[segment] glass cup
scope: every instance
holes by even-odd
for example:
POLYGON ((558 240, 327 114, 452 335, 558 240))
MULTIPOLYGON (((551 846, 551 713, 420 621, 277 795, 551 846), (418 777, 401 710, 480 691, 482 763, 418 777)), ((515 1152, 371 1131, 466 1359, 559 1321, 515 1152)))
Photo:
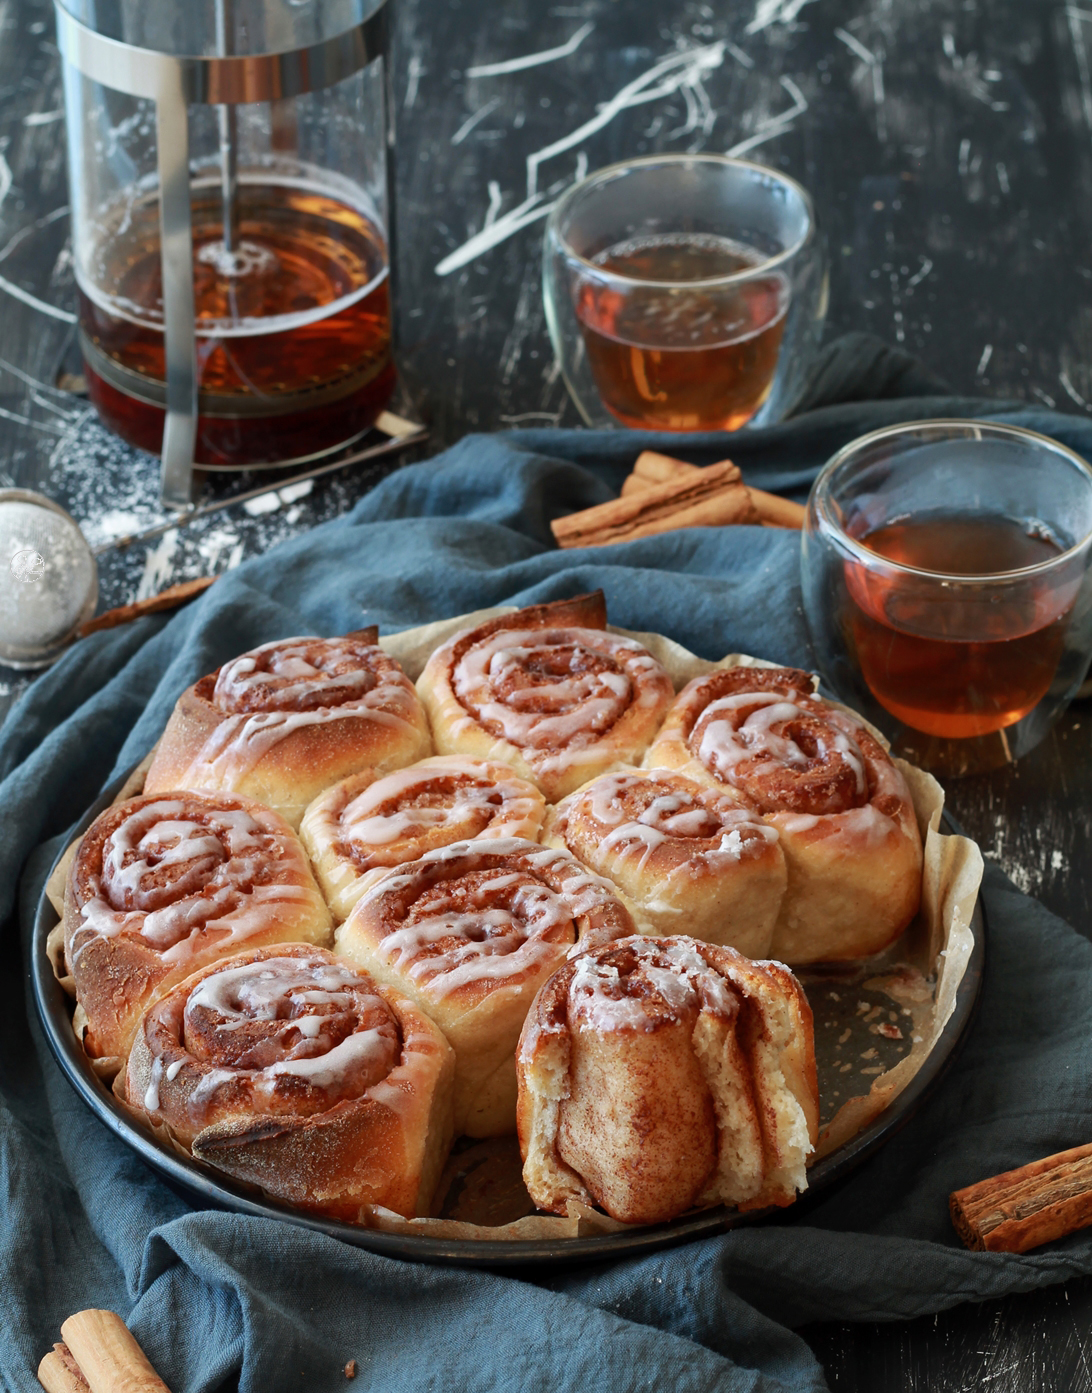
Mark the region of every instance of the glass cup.
POLYGON ((802 582, 805 613, 820 672, 833 691, 884 731, 898 753, 923 767, 951 775, 983 772, 1018 758, 1041 740, 1081 685, 1092 654, 1092 470, 1082 458, 1057 442, 1024 429, 977 421, 943 420, 911 423, 870 433, 844 448, 824 467, 811 491, 802 543, 802 582))
POLYGON ((801 396, 826 314, 828 280, 825 256, 809 194, 794 181, 762 166, 725 156, 663 154, 603 168, 569 190, 549 215, 544 240, 544 301, 551 341, 571 396, 587 424, 687 432, 736 429, 779 421, 801 396))

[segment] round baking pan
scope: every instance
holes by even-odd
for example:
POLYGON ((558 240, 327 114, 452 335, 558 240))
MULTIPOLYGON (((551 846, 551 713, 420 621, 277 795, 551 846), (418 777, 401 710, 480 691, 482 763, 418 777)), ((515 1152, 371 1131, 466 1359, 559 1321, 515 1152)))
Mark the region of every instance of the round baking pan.
MULTIPOLYGON (((682 1217, 670 1223, 625 1232, 564 1239, 506 1240, 447 1239, 387 1232, 302 1214, 267 1198, 258 1191, 239 1186, 182 1155, 164 1149, 123 1110, 110 1091, 93 1072, 71 1027, 72 1002, 57 980, 46 951, 46 939, 57 922, 57 914, 43 892, 37 909, 30 966, 35 1001, 50 1046, 67 1079, 98 1119, 141 1156, 154 1170, 198 1205, 287 1221, 391 1257, 420 1261, 492 1267, 602 1261, 630 1257, 799 1210, 776 1209, 742 1213, 721 1207, 682 1217)), ((803 1203, 841 1181, 907 1122, 947 1069, 974 1015, 984 972, 986 921, 980 898, 972 916, 973 951, 957 991, 954 1009, 940 1037, 912 1081, 871 1125, 812 1167, 803 1203)), ((112 801, 129 775, 122 775, 87 812, 64 843, 83 832, 112 801)))

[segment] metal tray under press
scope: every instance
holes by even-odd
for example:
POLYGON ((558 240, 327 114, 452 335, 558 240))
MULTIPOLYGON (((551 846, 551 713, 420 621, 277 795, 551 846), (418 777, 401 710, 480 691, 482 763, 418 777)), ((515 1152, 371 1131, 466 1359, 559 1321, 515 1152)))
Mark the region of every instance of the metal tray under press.
MULTIPOLYGON (((784 1209, 741 1212, 722 1207, 687 1215, 668 1223, 617 1233, 563 1239, 505 1240, 446 1239, 386 1232, 304 1214, 269 1199, 163 1147, 122 1109, 107 1086, 95 1075, 71 1026, 72 1002, 58 982, 46 950, 47 937, 57 923, 57 914, 43 891, 37 910, 30 966, 35 1002, 51 1049, 69 1082, 95 1115, 165 1179, 182 1190, 199 1205, 290 1222, 391 1257, 410 1260, 489 1267, 592 1262, 634 1256, 788 1213, 784 1209)), ((957 992, 954 1009, 939 1039, 910 1083, 875 1121, 811 1168, 807 1193, 791 1213, 844 1178, 891 1137, 909 1120, 948 1068, 973 1018, 983 977, 985 958, 986 919, 980 897, 972 915, 973 950, 957 992)), ((113 800, 128 776, 123 774, 89 809, 65 842, 82 833, 113 800)), ((947 830, 956 830, 945 814, 947 830)))

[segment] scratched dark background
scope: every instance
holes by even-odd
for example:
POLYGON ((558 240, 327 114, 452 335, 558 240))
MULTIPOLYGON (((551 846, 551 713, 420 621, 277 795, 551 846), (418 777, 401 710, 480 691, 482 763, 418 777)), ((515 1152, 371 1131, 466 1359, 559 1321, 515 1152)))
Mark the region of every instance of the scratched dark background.
MULTIPOLYGON (((586 169, 656 149, 732 151, 788 171, 811 189, 831 249, 832 287, 828 333, 865 328, 920 355, 959 392, 1019 398, 1084 413, 1092 406, 1092 9, 1040 0, 742 0, 730 5, 600 0, 548 7, 525 0, 394 0, 392 83, 397 165, 396 316, 403 410, 430 424, 434 450, 472 430, 578 423, 553 362, 541 308, 538 259, 543 217, 561 192, 586 169)), ((154 462, 107 436, 82 400, 57 387, 59 372, 79 370, 72 352, 73 281, 68 257, 63 119, 51 7, 46 0, 0 0, 0 484, 38 487, 68 505, 97 545, 159 520, 154 462)), ((948 1393, 1092 1390, 1092 1281, 897 1325, 816 1327, 805 1332, 825 1366, 833 1390, 948 1393)), ((1092 710, 1076 705, 1051 739, 1014 769, 951 786, 949 805, 1016 883, 1088 933, 1092 710)), ((100 558, 103 607, 155 592, 177 579, 217 572, 347 507, 379 474, 375 469, 299 486, 100 558)), ((0 668, 0 711, 26 680, 0 668)))

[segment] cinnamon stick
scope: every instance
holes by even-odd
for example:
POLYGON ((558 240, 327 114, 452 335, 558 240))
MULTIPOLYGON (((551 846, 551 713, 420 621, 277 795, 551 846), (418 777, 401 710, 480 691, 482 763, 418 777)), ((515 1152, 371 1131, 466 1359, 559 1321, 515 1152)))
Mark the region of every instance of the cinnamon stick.
POLYGON ((631 497, 616 499, 557 520, 550 525, 560 547, 565 548, 615 544, 675 529, 757 521, 757 516, 737 468, 729 460, 652 487, 631 497))
POLYGON ((71 1352, 65 1344, 58 1342, 41 1360, 37 1372, 38 1380, 47 1393, 90 1393, 90 1388, 71 1352))
POLYGON ((1077 1147, 982 1181, 953 1193, 949 1201, 952 1223, 966 1247, 978 1250, 1023 1253, 1092 1224, 1092 1144, 1077 1147))
POLYGON ((183 582, 168 587, 156 595, 106 611, 81 625, 77 635, 81 638, 94 632, 119 626, 144 615, 175 608, 210 587, 217 577, 210 576, 183 582))
POLYGON ((632 473, 627 478, 622 487, 622 497, 630 496, 634 493, 643 491, 649 487, 700 472, 699 467, 653 451, 643 451, 637 458, 632 473))
POLYGON ((748 486, 754 506, 763 525, 798 530, 803 529, 807 509, 802 505, 791 500, 748 486))
MULTIPOLYGON (((651 451, 644 451, 638 456, 633 471, 622 484, 621 497, 626 498, 643 493, 656 484, 700 474, 700 467, 651 451)), ((806 511, 803 505, 748 485, 752 501, 759 520, 764 525, 802 530, 806 511)))
POLYGON ((170 1393, 152 1367, 140 1346, 119 1316, 110 1311, 84 1310, 68 1318, 61 1327, 61 1335, 92 1393, 170 1393))

